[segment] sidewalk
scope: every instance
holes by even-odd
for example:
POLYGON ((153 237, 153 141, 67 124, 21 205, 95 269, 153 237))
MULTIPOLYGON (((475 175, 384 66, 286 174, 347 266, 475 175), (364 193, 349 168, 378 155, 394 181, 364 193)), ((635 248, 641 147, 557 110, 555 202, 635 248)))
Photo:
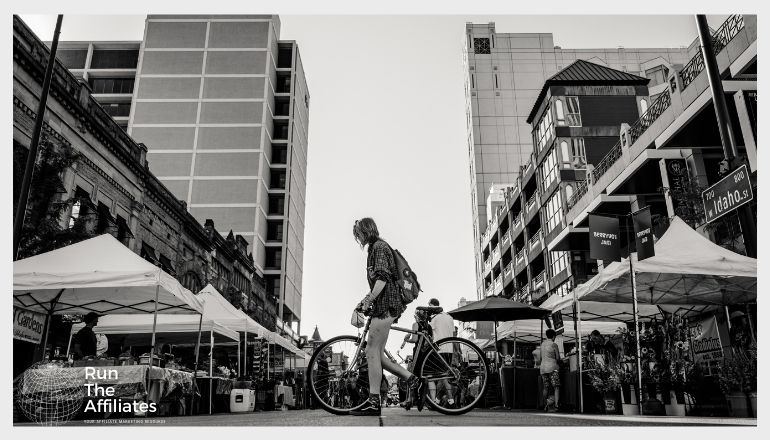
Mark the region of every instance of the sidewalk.
POLYGON ((658 424, 662 425, 671 424, 669 425, 684 424, 688 425, 697 424, 706 424, 732 426, 757 426, 757 418, 731 418, 709 417, 693 417, 689 416, 685 417, 667 416, 634 416, 612 415, 574 414, 544 413, 533 413, 533 415, 544 417, 552 417, 585 420, 624 422, 641 422, 658 424))

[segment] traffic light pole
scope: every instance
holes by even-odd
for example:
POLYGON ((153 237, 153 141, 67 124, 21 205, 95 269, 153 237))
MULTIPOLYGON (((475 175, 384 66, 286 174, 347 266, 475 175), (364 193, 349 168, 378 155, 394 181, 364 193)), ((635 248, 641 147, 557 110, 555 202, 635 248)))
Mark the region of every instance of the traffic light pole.
MULTIPOLYGON (((716 117, 725 158, 728 168, 728 172, 737 168, 743 163, 739 158, 731 121, 728 111, 720 74, 713 48, 711 35, 706 16, 701 14, 696 16, 696 23, 701 44, 704 65, 708 77, 713 100, 716 117)), ((757 249, 756 224, 750 204, 747 203, 736 209, 747 255, 753 258, 757 258, 757 249)))
POLYGON ((56 60, 56 54, 63 15, 58 14, 54 34, 46 67, 34 125, 20 190, 18 202, 15 210, 13 236, 13 260, 15 261, 18 255, 22 229, 26 213, 29 193, 35 164, 37 160, 37 156, 40 139, 53 70, 56 60))

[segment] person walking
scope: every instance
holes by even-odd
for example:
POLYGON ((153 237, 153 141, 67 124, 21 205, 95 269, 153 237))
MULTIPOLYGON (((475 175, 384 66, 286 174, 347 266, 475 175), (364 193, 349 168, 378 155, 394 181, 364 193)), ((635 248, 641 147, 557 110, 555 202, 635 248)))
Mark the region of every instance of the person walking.
MULTIPOLYGON (((442 311, 434 316, 431 320, 430 325, 431 325, 433 341, 438 341, 442 339, 454 336, 455 329, 453 318, 447 313, 442 311)), ((451 366, 453 357, 453 346, 450 344, 443 344, 439 349, 440 356, 451 366)), ((447 402, 450 406, 454 404, 454 400, 451 385, 447 379, 443 379, 438 385, 442 385, 447 397, 447 402)), ((428 388, 430 398, 438 403, 437 396, 437 384, 429 381, 428 388)), ((432 307, 440 307, 439 299, 433 298, 429 301, 428 305, 432 307)))
POLYGON ((545 403, 545 411, 551 409, 558 410, 559 400, 559 390, 560 384, 559 371, 560 351, 555 341, 556 333, 552 328, 546 331, 546 339, 541 344, 539 349, 540 367, 540 373, 543 385, 543 396, 545 403), (553 405, 549 401, 549 388, 553 388, 554 392, 553 405))
POLYGON ((391 325, 397 321, 406 308, 395 282, 397 271, 393 254, 391 248, 380 236, 376 223, 372 218, 366 217, 354 222, 353 236, 362 249, 367 248, 367 279, 370 291, 355 308, 371 318, 366 348, 369 384, 369 397, 362 407, 350 413, 354 415, 381 415, 380 386, 384 369, 406 380, 412 396, 419 395, 422 381, 401 366, 389 360, 384 354, 384 349, 388 339, 391 325))

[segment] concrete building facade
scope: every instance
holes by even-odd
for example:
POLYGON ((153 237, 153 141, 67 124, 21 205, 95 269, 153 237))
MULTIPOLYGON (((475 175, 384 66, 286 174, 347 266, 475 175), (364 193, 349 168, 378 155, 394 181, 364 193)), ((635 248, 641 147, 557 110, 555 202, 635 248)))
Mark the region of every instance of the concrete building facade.
POLYGON ((653 96, 665 81, 667 74, 674 66, 686 63, 693 48, 633 48, 565 49, 554 45, 554 35, 549 33, 525 34, 496 32, 495 23, 481 24, 467 23, 466 28, 466 41, 464 47, 464 58, 466 65, 466 79, 468 146, 470 166, 472 211, 478 298, 483 298, 485 292, 482 278, 484 261, 481 246, 488 224, 496 209, 504 204, 503 191, 513 185, 521 174, 523 166, 531 160, 533 148, 531 128, 526 120, 544 83, 547 79, 573 62, 579 59, 651 79, 650 92, 653 96))
POLYGON ((177 198, 185 202, 190 213, 201 223, 211 220, 222 236, 232 232, 245 238, 259 274, 264 279, 268 295, 278 297, 278 317, 276 325, 285 335, 298 339, 300 327, 304 242, 304 225, 309 105, 310 99, 301 58, 296 42, 280 40, 280 19, 274 15, 148 15, 142 42, 61 42, 60 59, 91 87, 94 96, 133 138, 147 145, 147 159, 150 169, 177 198))

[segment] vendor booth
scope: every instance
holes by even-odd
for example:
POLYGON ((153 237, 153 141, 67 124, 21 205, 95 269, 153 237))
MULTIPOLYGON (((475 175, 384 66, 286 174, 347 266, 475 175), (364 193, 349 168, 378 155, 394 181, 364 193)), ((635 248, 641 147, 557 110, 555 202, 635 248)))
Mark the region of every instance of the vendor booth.
MULTIPOLYGON (((705 357, 699 350, 699 338, 704 337, 706 323, 726 322, 729 330, 730 307, 739 305, 749 311, 745 304, 756 303, 756 259, 736 254, 713 243, 695 231, 675 216, 668 229, 655 244, 655 255, 639 262, 635 253, 619 262, 612 262, 590 280, 576 287, 570 296, 549 298, 541 306, 554 312, 559 311, 576 319, 578 335, 587 334, 585 327, 593 321, 617 321, 628 326, 619 332, 623 342, 622 354, 616 363, 609 362, 604 355, 595 358, 587 357, 579 338, 577 353, 582 353, 579 369, 589 374, 578 376, 581 382, 590 381, 595 390, 606 395, 621 389, 622 410, 638 411, 644 414, 685 414, 685 403, 693 398, 682 391, 704 374, 700 366, 695 363, 705 357)), ((711 355, 721 359, 725 350, 717 330, 713 338, 716 348, 711 355)), ((753 335, 754 319, 748 315, 748 333, 753 335)), ((589 408, 580 398, 581 411, 589 408)), ((713 382, 711 388, 720 388, 713 382)))
MULTIPOLYGON (((51 318, 54 314, 84 314, 94 312, 100 315, 117 314, 133 314, 134 319, 144 313, 145 333, 143 344, 152 347, 151 353, 155 351, 157 318, 159 312, 165 314, 193 315, 191 319, 200 322, 203 306, 200 300, 191 292, 183 287, 176 279, 134 253, 109 234, 105 234, 69 246, 14 262, 13 267, 13 290, 14 306, 20 309, 45 314, 45 329, 41 344, 44 361, 53 361, 53 354, 46 351, 51 318)), ((33 376, 37 374, 69 374, 66 362, 50 363, 49 368, 38 371, 28 370, 17 380, 16 402, 23 408, 33 394, 28 394, 29 388, 40 383, 33 376)), ((143 377, 145 381, 141 387, 137 386, 135 397, 149 401, 149 384, 153 377, 166 377, 170 375, 148 368, 127 371, 125 377, 143 377)), ((101 366, 104 360, 85 358, 81 366, 101 366)), ((166 383, 189 383, 185 375, 178 375, 166 383)), ((55 386, 56 382, 42 381, 50 386, 55 386)), ((38 422, 49 423, 53 420, 43 419, 38 422)))

